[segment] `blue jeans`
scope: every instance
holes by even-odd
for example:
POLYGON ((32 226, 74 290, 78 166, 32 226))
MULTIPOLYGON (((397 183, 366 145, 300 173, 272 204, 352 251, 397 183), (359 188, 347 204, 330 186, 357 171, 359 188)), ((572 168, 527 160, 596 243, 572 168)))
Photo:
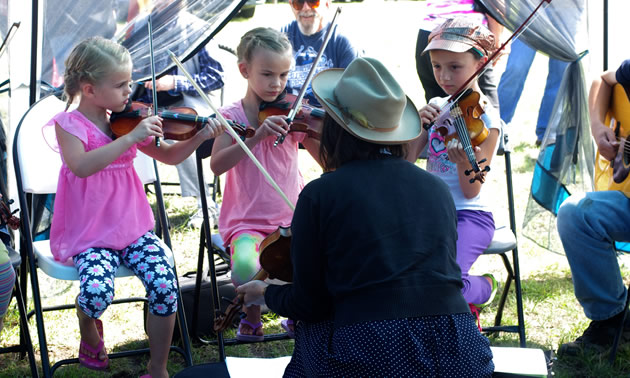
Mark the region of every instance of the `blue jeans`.
MULTIPOLYGON (((518 103, 521 96, 528 73, 535 56, 536 51, 517 38, 512 44, 505 70, 501 77, 498 87, 498 94, 500 106, 500 115, 502 120, 507 124, 512 120, 518 103)), ((544 92, 538 115, 536 130, 537 139, 542 140, 548 124, 556 97, 563 75, 568 63, 563 61, 549 58, 548 73, 544 92)))
POLYGON ((605 320, 619 313, 624 309, 627 291, 622 279, 615 249, 613 247, 614 241, 630 241, 630 199, 618 191, 602 191, 570 196, 560 207, 557 217, 557 224, 559 233, 571 270, 576 297, 582 306, 586 316, 592 320, 605 320))

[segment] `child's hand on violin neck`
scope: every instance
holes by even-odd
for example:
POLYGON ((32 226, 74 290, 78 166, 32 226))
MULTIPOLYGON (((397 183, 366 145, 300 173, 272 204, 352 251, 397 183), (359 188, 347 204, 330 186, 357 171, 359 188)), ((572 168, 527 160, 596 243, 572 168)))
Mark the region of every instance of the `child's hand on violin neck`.
POLYGON ((139 122, 135 128, 128 134, 133 139, 134 143, 138 143, 144 141, 147 137, 152 136, 161 138, 163 137, 162 126, 162 118, 158 116, 152 116, 145 118, 139 122))
MULTIPOLYGON (((470 166, 470 162, 462 144, 458 139, 454 138, 447 142, 447 152, 449 161, 456 164, 465 164, 466 166, 470 166)), ((477 146, 473 146, 473 152, 478 152, 482 150, 477 146)))
POLYGON ((281 135, 287 135, 289 127, 288 123, 286 121, 286 116, 268 116, 260 125, 256 131, 256 135, 261 137, 263 139, 270 136, 277 137, 281 135))
POLYGON ((440 109, 437 105, 433 104, 427 104, 418 111, 420 117, 422 121, 422 124, 429 124, 433 122, 438 116, 440 113, 440 109))
POLYGON ((221 122, 217 119, 209 118, 205 125, 199 132, 200 136, 205 140, 207 140, 215 138, 222 134, 225 130, 225 128, 221 122))

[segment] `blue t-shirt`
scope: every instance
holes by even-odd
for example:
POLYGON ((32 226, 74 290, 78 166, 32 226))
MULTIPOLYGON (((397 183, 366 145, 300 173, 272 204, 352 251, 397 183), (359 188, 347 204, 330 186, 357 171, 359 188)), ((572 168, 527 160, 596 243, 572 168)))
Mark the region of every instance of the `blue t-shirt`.
MULTIPOLYGON (((288 92, 297 95, 299 92, 324 41, 326 33, 330 24, 315 34, 308 36, 303 35, 299 30, 296 20, 281 29, 282 32, 286 33, 293 47, 295 67, 289 74, 287 85, 288 92)), ((328 43, 316 67, 314 75, 321 71, 331 68, 346 68, 353 59, 359 56, 359 52, 350 42, 347 37, 339 33, 337 25, 335 25, 328 43)), ((321 106, 314 96, 310 84, 304 96, 311 105, 319 107, 321 106)))
POLYGON ((630 59, 623 61, 620 66, 616 72, 616 79, 618 83, 625 87, 630 87, 630 59))

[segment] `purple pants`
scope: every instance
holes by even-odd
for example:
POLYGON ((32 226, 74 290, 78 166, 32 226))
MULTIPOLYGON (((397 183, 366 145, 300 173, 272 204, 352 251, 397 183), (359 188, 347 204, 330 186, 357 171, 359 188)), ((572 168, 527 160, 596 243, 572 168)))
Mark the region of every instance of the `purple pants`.
POLYGON ((491 294, 492 287, 485 277, 481 276, 470 276, 469 271, 471 267, 477 259, 489 245, 493 238, 495 227, 494 220, 491 212, 475 210, 457 210, 458 221, 457 230, 458 231, 457 250, 457 262, 461 270, 463 285, 462 294, 468 303, 481 304, 487 301, 491 294))

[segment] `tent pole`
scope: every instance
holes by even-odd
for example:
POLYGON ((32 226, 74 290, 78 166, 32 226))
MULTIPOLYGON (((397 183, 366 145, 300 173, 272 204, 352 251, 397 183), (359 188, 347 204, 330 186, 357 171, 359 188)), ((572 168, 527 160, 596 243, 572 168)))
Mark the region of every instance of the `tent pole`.
POLYGON ((38 89, 37 80, 37 64, 32 64, 33 62, 37 62, 38 54, 38 28, 39 22, 38 18, 39 14, 39 5, 38 0, 32 0, 32 4, 31 35, 32 35, 31 42, 31 60, 30 73, 29 96, 29 106, 35 103, 37 99, 37 87, 38 89))
POLYGON ((603 71, 606 71, 608 68, 608 0, 604 0, 603 5, 604 9, 603 10, 603 71))

